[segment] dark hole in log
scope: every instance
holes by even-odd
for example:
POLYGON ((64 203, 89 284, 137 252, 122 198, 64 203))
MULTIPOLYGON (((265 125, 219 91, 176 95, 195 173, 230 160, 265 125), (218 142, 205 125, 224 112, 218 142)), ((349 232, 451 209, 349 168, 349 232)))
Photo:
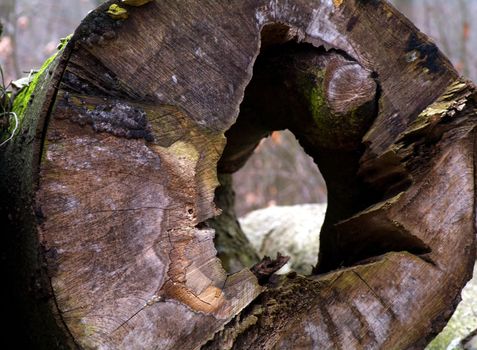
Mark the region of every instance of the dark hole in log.
POLYGON ((417 237, 397 223, 388 220, 377 215, 371 218, 363 214, 363 217, 345 222, 337 226, 338 236, 341 243, 340 249, 344 252, 342 266, 348 266, 366 263, 381 255, 390 252, 406 251, 419 256, 429 262, 426 257, 431 251, 430 247, 417 237))
POLYGON ((250 267, 264 256, 274 257, 278 252, 290 257, 290 264, 279 272, 284 273, 291 268, 302 274, 309 274, 317 261, 320 230, 326 208, 326 185, 315 163, 304 151, 290 132, 274 132, 274 136, 263 139, 256 151, 241 170, 233 174, 218 174, 221 185, 215 190, 215 205, 223 211, 221 215, 206 223, 216 230, 215 245, 224 267, 230 272, 236 272, 244 267, 250 267), (260 210, 249 214, 250 204, 243 204, 250 199, 252 195, 257 201, 252 210, 270 207, 266 211, 260 210), (287 206, 271 208, 275 199, 278 204, 287 206), (249 213, 239 221, 240 212, 243 215, 249 213), (294 207, 291 204, 303 204, 294 207), (308 203, 320 203, 314 205, 308 203), (303 219, 302 223, 297 221, 303 219))
POLYGON ((387 177, 379 188, 372 187, 363 181, 359 175, 359 161, 366 147, 360 142, 378 113, 379 85, 373 72, 367 71, 349 57, 337 50, 327 50, 302 43, 292 29, 283 25, 268 25, 262 31, 262 42, 261 51, 255 62, 252 79, 246 88, 237 121, 226 133, 227 143, 217 169, 221 185, 216 191, 215 201, 222 214, 206 223, 216 230, 216 248, 224 266, 230 271, 236 271, 240 266, 231 266, 236 260, 249 267, 256 263, 258 258, 244 235, 236 218, 231 175, 243 166, 263 138, 269 136, 273 131, 288 129, 293 133, 308 155, 312 157, 325 178, 328 190, 328 208, 320 236, 320 250, 318 264, 314 269, 313 273, 323 273, 392 251, 407 251, 417 254, 426 254, 430 249, 403 229, 387 224, 374 226, 367 221, 359 230, 337 224, 349 218, 399 190, 406 189, 410 182, 402 184, 401 178, 387 177))

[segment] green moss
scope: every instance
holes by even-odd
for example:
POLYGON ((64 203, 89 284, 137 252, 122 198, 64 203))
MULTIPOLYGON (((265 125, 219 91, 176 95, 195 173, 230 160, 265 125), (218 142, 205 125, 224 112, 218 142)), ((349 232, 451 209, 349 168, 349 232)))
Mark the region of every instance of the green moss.
POLYGON ((17 116, 21 127, 24 115, 30 101, 41 76, 47 71, 50 65, 54 60, 62 51, 72 36, 71 34, 65 38, 61 39, 60 43, 58 47, 59 51, 50 57, 45 61, 40 69, 35 74, 32 80, 28 85, 21 89, 15 98, 13 105, 12 110, 17 116))
POLYGON ((59 46, 58 44, 57 50, 61 51, 62 50, 64 49, 70 40, 73 36, 73 34, 70 34, 64 38, 61 38, 60 41, 59 46))
POLYGON ((16 114, 19 119, 20 125, 21 125, 25 111, 32 96, 32 94, 35 89, 40 77, 47 69, 50 64, 56 57, 57 53, 46 60, 42 67, 40 69, 35 75, 33 79, 29 85, 21 90, 14 100, 12 111, 16 113, 16 114))
POLYGON ((310 111, 312 114, 313 119, 318 126, 320 126, 324 123, 326 123, 326 114, 328 114, 326 110, 327 109, 324 94, 323 80, 324 80, 324 70, 315 70, 314 75, 308 75, 300 78, 299 81, 304 95, 308 102, 310 111))
POLYGON ((358 108, 344 115, 338 115, 331 113, 325 97, 324 78, 325 71, 317 69, 315 70, 309 70, 302 76, 297 77, 298 87, 304 97, 314 123, 313 130, 310 130, 316 137, 322 147, 330 149, 339 149, 352 148, 359 143, 368 124, 366 115, 358 108))
POLYGON ((332 121, 329 110, 326 104, 323 82, 324 80, 324 71, 318 69, 310 74, 306 74, 297 78, 298 86, 305 99, 315 125, 314 132, 321 143, 326 144, 333 144, 332 135, 330 132, 333 128, 332 121))

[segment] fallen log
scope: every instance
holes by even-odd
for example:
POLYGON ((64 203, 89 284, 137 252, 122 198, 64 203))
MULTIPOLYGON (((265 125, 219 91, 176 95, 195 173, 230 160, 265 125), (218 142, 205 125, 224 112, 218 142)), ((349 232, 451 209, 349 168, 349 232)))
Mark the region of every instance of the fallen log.
MULTIPOLYGON (((26 333, 22 340, 38 348, 167 349, 375 348, 380 349, 421 349, 444 325, 454 309, 475 260, 475 137, 476 95, 474 86, 461 78, 432 42, 386 2, 349 0, 319 1, 146 1, 141 7, 107 1, 86 17, 61 53, 43 66, 32 84, 15 99, 14 109, 21 119, 21 130, 1 154, 2 215, 8 218, 8 234, 3 236, 11 302, 26 333), (260 140, 274 130, 290 129, 319 167, 327 183, 330 201, 320 238, 320 256, 312 276, 273 276, 277 263, 270 260, 228 275, 216 255, 213 226, 220 238, 232 226, 217 222, 221 205, 230 197, 230 181, 214 199, 218 173, 225 179, 244 164, 260 140)), ((236 244, 250 259, 238 259, 242 254, 218 247, 223 262, 233 253, 234 264, 245 265, 256 258, 245 244, 236 244)), ((226 223, 235 220, 232 208, 221 208, 229 214, 226 223)), ((244 239, 238 228, 230 241, 244 239)))

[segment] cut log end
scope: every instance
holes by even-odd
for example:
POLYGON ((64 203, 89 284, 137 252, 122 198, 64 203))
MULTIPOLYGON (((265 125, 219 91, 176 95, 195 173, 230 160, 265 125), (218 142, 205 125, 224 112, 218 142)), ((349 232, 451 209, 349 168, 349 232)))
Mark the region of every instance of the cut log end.
POLYGON ((458 80, 455 70, 429 40, 385 2, 342 1, 322 2, 303 0, 273 4, 248 0, 240 2, 198 1, 170 2, 149 1, 145 6, 124 6, 128 19, 113 18, 107 14, 112 1, 104 3, 83 22, 64 51, 41 76, 30 105, 25 104, 22 130, 2 155, 2 210, 13 222, 8 244, 17 247, 9 253, 18 274, 19 305, 31 324, 29 339, 47 348, 54 344, 92 348, 266 348, 409 348, 421 346, 450 314, 475 260, 475 135, 476 93, 472 84, 458 80), (320 168, 327 182, 330 202, 321 234, 319 263, 314 276, 272 276, 287 260, 285 256, 264 260, 250 269, 257 258, 253 253, 237 258, 237 251, 249 250, 235 219, 227 178, 244 164, 260 140, 274 130, 290 129, 320 168), (41 304, 31 299, 32 281, 43 289, 46 301, 41 304), (229 259, 236 273, 227 274, 216 253, 224 260, 229 259), (392 49, 380 42, 393 42, 392 49))

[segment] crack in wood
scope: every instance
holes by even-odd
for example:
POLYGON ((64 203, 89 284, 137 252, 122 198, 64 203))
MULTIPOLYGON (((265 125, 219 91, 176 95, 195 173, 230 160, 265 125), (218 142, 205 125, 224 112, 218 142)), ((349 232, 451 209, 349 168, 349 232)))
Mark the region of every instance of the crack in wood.
POLYGON ((318 304, 318 307, 322 316, 325 326, 326 329, 330 338, 331 339, 333 344, 333 348, 337 350, 343 350, 339 337, 340 331, 339 333, 339 328, 335 323, 329 312, 326 307, 325 302, 324 304, 321 300, 318 304))
POLYGON ((393 309, 391 305, 387 305, 389 304, 376 292, 374 290, 366 281, 357 271, 353 269, 352 271, 366 286, 381 304, 384 308, 384 312, 389 312, 392 318, 397 319, 397 316, 393 309))
POLYGON ((150 206, 152 207, 141 207, 135 208, 115 209, 106 209, 89 212, 85 213, 87 214, 110 213, 121 212, 140 211, 141 210, 172 210, 177 209, 177 205, 176 207, 170 206, 172 207, 154 207, 150 206))
POLYGON ((379 344, 376 333, 372 330, 370 329, 371 325, 368 321, 366 315, 365 315, 353 304, 348 301, 347 302, 348 306, 349 306, 352 313, 359 321, 361 324, 360 336, 356 338, 360 344, 364 344, 362 342, 368 338, 375 344, 379 344))
POLYGON ((112 330, 109 334, 110 335, 114 334, 116 332, 123 327, 128 323, 141 312, 147 308, 150 307, 159 302, 163 302, 165 301, 163 297, 159 295, 155 294, 148 300, 145 303, 142 307, 135 312, 127 319, 116 328, 112 330))

